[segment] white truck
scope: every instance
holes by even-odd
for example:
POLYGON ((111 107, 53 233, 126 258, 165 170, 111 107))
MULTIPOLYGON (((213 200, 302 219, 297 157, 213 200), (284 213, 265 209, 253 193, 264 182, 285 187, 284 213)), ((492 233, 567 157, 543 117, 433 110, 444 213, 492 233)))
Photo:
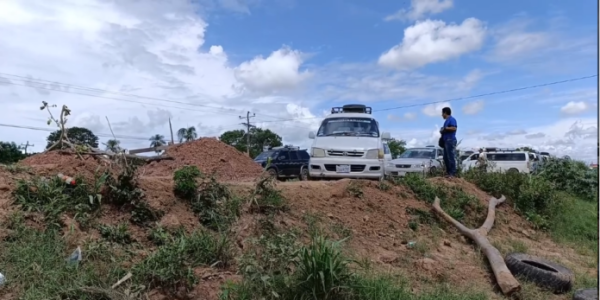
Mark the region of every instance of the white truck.
POLYGON ((329 116, 325 117, 317 133, 309 132, 309 138, 314 140, 310 149, 309 174, 310 178, 361 178, 382 179, 384 175, 384 167, 392 158, 386 140, 390 140, 390 134, 386 132, 380 132, 378 122, 371 116, 372 108, 364 105, 351 104, 340 107, 333 107, 329 116))

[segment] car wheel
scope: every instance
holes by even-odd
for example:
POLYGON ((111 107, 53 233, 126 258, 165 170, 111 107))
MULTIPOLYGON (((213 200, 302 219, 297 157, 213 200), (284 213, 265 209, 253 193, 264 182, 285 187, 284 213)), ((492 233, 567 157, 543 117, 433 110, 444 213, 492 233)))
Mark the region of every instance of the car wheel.
POLYGON ((307 181, 309 176, 309 172, 307 168, 302 168, 300 172, 300 178, 298 178, 302 181, 307 181))
POLYGON ((277 176, 277 171, 273 168, 268 169, 267 171, 269 175, 270 176, 276 178, 277 176))
POLYGON ((519 173, 519 171, 515 168, 511 168, 507 170, 507 173, 514 174, 519 173))
POLYGON ((435 176, 437 173, 437 168, 435 167, 431 167, 429 170, 429 174, 435 176))

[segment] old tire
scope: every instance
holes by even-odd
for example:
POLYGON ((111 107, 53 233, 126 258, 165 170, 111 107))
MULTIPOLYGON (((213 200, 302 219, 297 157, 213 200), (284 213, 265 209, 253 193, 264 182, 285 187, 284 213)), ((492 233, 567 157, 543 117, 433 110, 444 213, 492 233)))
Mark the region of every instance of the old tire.
POLYGON ((574 293, 573 300, 597 300, 599 299, 598 294, 598 289, 596 288, 592 288, 588 289, 582 289, 578 290, 574 293))
POLYGON ((300 172, 299 180, 303 181, 307 181, 309 176, 309 172, 307 168, 302 168, 300 172))
POLYGON ((521 253, 510 253, 506 255, 505 260, 506 265, 513 275, 523 277, 528 280, 537 284, 538 286, 546 288, 556 293, 561 293, 568 292, 573 287, 574 275, 571 270, 570 270, 565 267, 541 258, 521 253))

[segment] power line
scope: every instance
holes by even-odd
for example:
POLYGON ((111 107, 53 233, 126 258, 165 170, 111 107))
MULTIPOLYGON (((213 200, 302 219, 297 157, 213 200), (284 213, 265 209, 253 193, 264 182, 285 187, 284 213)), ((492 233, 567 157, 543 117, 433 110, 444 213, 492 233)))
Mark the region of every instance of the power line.
MULTIPOLYGON (((200 104, 161 98, 151 97, 113 91, 76 85, 67 83, 42 79, 36 79, 14 74, 0 72, 0 75, 7 76, 16 78, 4 78, 7 79, 20 80, 26 83, 37 84, 48 84, 57 85, 57 88, 51 88, 39 86, 33 86, 25 84, 19 84, 5 81, 3 83, 35 89, 39 89, 86 96, 105 99, 143 104, 157 106, 156 104, 126 99, 103 96, 56 89, 62 86, 90 92, 94 92, 118 95, 148 100, 173 103, 194 106, 225 111, 230 111, 231 109, 200 104)), ((264 116, 272 118, 281 119, 283 118, 279 117, 262 114, 264 116)), ((187 110, 191 110, 188 108, 169 106, 168 107, 187 110)), ((202 110, 193 110, 196 111, 205 112, 202 110)))
MULTIPOLYGON (((579 81, 596 77, 598 77, 597 73, 596 75, 592 75, 574 78, 546 83, 516 88, 491 92, 470 96, 456 98, 452 98, 441 100, 435 101, 416 104, 385 108, 372 111, 377 112, 394 110, 428 105, 441 103, 446 102, 450 102, 470 99, 501 94, 504 94, 519 91, 543 87, 555 85, 565 83, 579 81)), ((320 118, 322 117, 308 117, 302 118, 288 119, 284 121, 292 121, 320 118)), ((263 123, 278 122, 282 121, 273 121, 269 120, 267 121, 260 121, 263 123)))

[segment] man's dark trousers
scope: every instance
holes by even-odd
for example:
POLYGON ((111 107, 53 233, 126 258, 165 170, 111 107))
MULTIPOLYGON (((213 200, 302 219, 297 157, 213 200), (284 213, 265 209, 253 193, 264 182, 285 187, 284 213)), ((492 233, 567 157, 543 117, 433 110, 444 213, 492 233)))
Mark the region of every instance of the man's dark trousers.
POLYGON ((447 138, 446 140, 445 138, 444 149, 443 158, 446 170, 447 175, 451 176, 455 176, 456 174, 456 152, 457 142, 456 138, 447 138))

